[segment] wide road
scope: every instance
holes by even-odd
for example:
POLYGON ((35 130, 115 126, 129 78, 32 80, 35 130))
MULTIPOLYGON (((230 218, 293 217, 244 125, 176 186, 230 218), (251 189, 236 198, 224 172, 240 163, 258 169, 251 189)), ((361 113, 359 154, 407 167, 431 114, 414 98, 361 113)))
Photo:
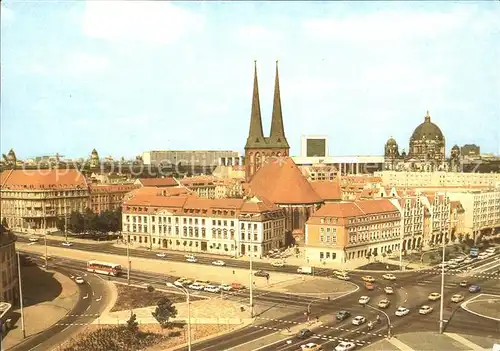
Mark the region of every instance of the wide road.
MULTIPOLYGON (((439 301, 432 302, 426 297, 432 292, 440 292, 441 278, 441 269, 432 268, 427 270, 399 272, 395 273, 397 280, 393 282, 384 280, 379 272, 368 273, 350 272, 353 283, 363 286, 361 276, 370 275, 376 279, 374 292, 363 289, 357 293, 333 301, 321 300, 314 301, 304 296, 256 291, 256 300, 278 304, 286 301, 287 306, 295 307, 296 312, 276 320, 262 320, 258 317, 254 324, 242 330, 194 345, 193 350, 228 350, 242 345, 255 343, 256 340, 278 334, 283 330, 306 322, 305 311, 310 307, 312 320, 318 316, 323 324, 312 331, 316 334, 311 339, 323 341, 329 349, 341 340, 352 340, 360 346, 366 345, 386 336, 389 332, 389 324, 393 335, 409 331, 439 330, 439 301), (351 326, 351 318, 341 323, 334 320, 335 311, 346 309, 354 315, 362 315, 373 321, 377 314, 386 317, 381 311, 376 309, 377 303, 386 296, 383 290, 384 286, 392 286, 395 290, 395 294, 388 297, 392 304, 385 310, 390 321, 386 318, 371 331, 367 331, 367 325, 351 326), (432 306, 435 310, 427 316, 418 315, 418 309, 425 304, 432 306), (363 293, 371 298, 370 305, 364 308, 356 302, 363 293), (395 311, 400 305, 410 309, 409 315, 402 317, 395 317, 395 311)), ((472 283, 480 285, 482 293, 494 294, 499 292, 499 283, 498 266, 492 265, 482 268, 485 264, 497 261, 499 256, 483 260, 478 260, 471 264, 446 272, 445 287, 445 309, 446 331, 484 336, 500 334, 500 324, 471 314, 461 309, 458 304, 451 303, 450 299, 453 294, 462 293, 466 300, 472 296, 466 289, 459 287, 458 283, 465 279, 472 283)), ((176 278, 162 275, 135 271, 130 274, 134 283, 152 283, 164 286, 164 282, 176 278)), ((274 267, 267 263, 254 262, 255 269, 293 273, 296 273, 297 266, 274 267)), ((269 347, 273 349, 296 349, 309 340, 292 340, 291 344, 285 344, 286 335, 269 347)), ((105 253, 126 255, 125 249, 115 247, 110 244, 100 244, 99 251, 105 253)), ((130 249, 130 255, 143 258, 158 259, 154 252, 130 249)), ((248 262, 224 258, 227 267, 248 268, 248 262)), ((96 250, 96 244, 74 243, 73 249, 91 251, 96 250)), ((169 253, 168 260, 181 262, 185 261, 184 253, 169 253)), ((199 265, 210 265, 216 258, 197 255, 199 265)), ((248 292, 244 291, 229 295, 231 299, 239 299, 248 301, 248 292)), ((66 266, 70 268, 84 269, 82 262, 70 262, 66 258, 66 266)), ((331 276, 334 270, 317 268, 315 274, 323 276, 331 276)), ((53 246, 61 246, 61 241, 48 240, 47 244, 53 246)))

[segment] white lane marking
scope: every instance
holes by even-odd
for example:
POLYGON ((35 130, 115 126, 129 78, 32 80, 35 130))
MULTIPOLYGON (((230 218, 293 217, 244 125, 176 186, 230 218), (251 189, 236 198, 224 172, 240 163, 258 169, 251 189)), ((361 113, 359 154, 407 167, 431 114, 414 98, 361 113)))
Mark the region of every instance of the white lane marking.
POLYGON ((90 307, 90 304, 86 309, 86 311, 88 311, 90 307))
POLYGON ((481 294, 478 295, 464 302, 460 305, 461 308, 470 313, 487 319, 498 321, 500 321, 500 318, 496 318, 484 315, 473 311, 467 307, 469 303, 486 301, 493 300, 499 300, 499 295, 481 294), (477 299, 482 296, 493 296, 493 298, 487 299, 477 299))
POLYGON ((89 297, 88 294, 88 293, 81 299, 87 299, 89 297))
POLYGON ((101 295, 100 297, 95 300, 97 302, 101 301, 102 297, 101 295))

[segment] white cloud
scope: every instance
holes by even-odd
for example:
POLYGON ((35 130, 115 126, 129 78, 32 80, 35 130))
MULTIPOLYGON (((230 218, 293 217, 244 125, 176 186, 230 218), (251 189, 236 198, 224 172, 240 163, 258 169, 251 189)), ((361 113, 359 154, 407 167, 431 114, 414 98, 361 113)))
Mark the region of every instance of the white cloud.
POLYGON ((2 4, 0 7, 0 17, 2 25, 8 24, 9 23, 13 21, 15 16, 13 11, 7 8, 2 4))
POLYGON ((243 41, 256 41, 260 42, 265 41, 280 41, 283 37, 282 33, 278 32, 278 31, 267 28, 260 26, 245 26, 247 27, 242 27, 238 29, 235 33, 236 39, 243 41))
POLYGON ((125 40, 145 42, 155 44, 164 44, 174 42, 186 34, 202 29, 204 25, 204 17, 165 1, 87 1, 83 18, 83 30, 86 36, 108 40, 125 40))
POLYGON ((109 66, 109 60, 105 57, 90 54, 81 52, 75 52, 68 55, 67 60, 62 70, 72 75, 84 75, 92 73, 99 73, 105 71, 109 66))
POLYGON ((385 42, 397 40, 409 40, 419 38, 423 38, 434 37, 441 34, 450 32, 466 23, 470 17, 470 12, 468 12, 466 7, 458 7, 455 11, 444 13, 412 12, 381 11, 367 14, 354 16, 343 19, 312 19, 302 22, 303 28, 308 35, 322 39, 328 38, 347 41, 368 42, 385 42))

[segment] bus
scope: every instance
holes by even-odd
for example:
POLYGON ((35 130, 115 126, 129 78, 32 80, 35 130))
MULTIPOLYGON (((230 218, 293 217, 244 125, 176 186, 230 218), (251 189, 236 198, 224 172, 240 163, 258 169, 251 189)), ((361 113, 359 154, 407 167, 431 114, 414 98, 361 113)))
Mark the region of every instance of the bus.
POLYGON ((472 247, 470 250, 469 256, 473 258, 478 257, 479 253, 479 248, 475 247, 472 247))
POLYGON ((87 262, 87 271, 94 273, 97 273, 115 276, 120 275, 122 270, 121 265, 112 263, 92 260, 87 262))

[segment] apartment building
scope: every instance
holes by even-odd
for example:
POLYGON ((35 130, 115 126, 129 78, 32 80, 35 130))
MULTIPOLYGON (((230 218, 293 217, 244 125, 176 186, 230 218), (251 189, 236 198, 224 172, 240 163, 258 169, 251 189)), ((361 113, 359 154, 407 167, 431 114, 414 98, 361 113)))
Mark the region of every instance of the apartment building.
POLYGON ((89 187, 89 207, 94 213, 98 214, 105 211, 121 208, 125 195, 138 187, 138 185, 130 184, 115 184, 111 185, 107 184, 90 184, 89 187))
POLYGON ((200 198, 194 195, 182 195, 172 196, 161 194, 154 194, 144 195, 137 192, 128 196, 124 202, 122 223, 124 236, 132 243, 153 248, 162 248, 194 253, 199 252, 236 256, 252 254, 256 257, 261 257, 269 251, 283 246, 285 239, 285 216, 283 210, 265 200, 255 197, 240 199, 212 199, 200 198))
POLYGON ((0 300, 12 304, 18 303, 18 285, 17 262, 15 247, 16 238, 14 234, 2 225, 0 225, 0 300))
POLYGON ((422 201, 421 197, 412 193, 396 194, 392 193, 392 199, 389 199, 400 212, 401 219, 402 247, 403 250, 415 250, 423 246, 425 236, 424 225, 424 215, 427 209, 422 201))
POLYGON ((423 245, 431 246, 441 243, 443 239, 451 240, 450 205, 450 198, 446 193, 436 192, 417 192, 420 196, 420 200, 425 205, 424 216, 424 240, 423 245))
POLYGON ((58 217, 69 216, 72 211, 78 211, 83 212, 85 208, 89 206, 89 188, 83 174, 74 169, 24 170, 4 170, 0 175, 1 217, 6 219, 9 228, 15 231, 44 234, 48 231, 56 231, 56 222, 58 217))
POLYGON ((428 186, 457 186, 461 187, 478 186, 494 187, 500 185, 500 173, 472 173, 450 172, 410 172, 388 171, 381 171, 374 174, 377 177, 381 177, 383 185, 415 187, 428 186))
POLYGON ((449 192, 448 195, 452 201, 459 201, 464 210, 464 215, 463 234, 475 240, 482 236, 486 237, 500 233, 500 188, 491 188, 489 189, 465 189, 458 191, 449 192))
POLYGON ((390 200, 382 199, 378 200, 364 200, 352 202, 326 203, 310 217, 306 224, 306 256, 309 261, 318 262, 336 262, 340 263, 356 259, 363 259, 367 256, 379 256, 385 253, 399 250, 400 246, 401 224, 401 216, 399 210, 390 200))

